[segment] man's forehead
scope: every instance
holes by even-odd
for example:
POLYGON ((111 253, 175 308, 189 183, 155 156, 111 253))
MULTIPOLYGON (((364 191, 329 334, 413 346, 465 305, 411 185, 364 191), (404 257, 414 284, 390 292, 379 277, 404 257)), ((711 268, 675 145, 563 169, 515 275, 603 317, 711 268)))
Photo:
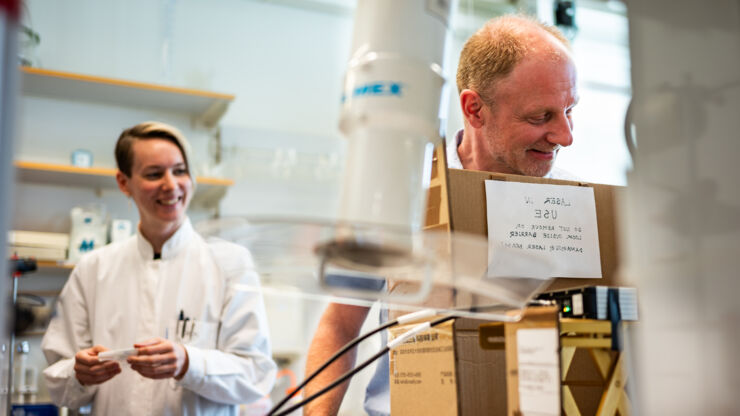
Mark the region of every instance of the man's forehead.
POLYGON ((523 38, 527 51, 526 55, 529 56, 535 55, 540 53, 545 54, 558 53, 556 54, 571 56, 571 51, 570 46, 559 39, 553 34, 538 27, 527 31, 523 38))
POLYGON ((492 92, 504 94, 514 94, 518 95, 526 92, 551 91, 570 91, 573 95, 577 95, 576 71, 572 61, 567 57, 555 60, 532 57, 528 57, 517 64, 511 72, 492 84, 492 92))

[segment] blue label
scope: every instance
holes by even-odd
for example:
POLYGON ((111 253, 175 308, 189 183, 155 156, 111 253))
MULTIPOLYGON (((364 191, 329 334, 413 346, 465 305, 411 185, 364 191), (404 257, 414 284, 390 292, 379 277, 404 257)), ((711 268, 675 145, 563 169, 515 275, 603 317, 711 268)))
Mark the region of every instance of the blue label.
POLYGON ((83 240, 80 245, 79 247, 79 251, 81 252, 85 252, 92 251, 94 248, 94 240, 83 240))
MULTIPOLYGON (((402 83, 393 81, 378 81, 355 87, 352 93, 353 98, 373 96, 396 96, 401 97, 403 94, 403 89, 404 85, 402 83)), ((344 102, 347 96, 343 95, 341 101, 344 102)))

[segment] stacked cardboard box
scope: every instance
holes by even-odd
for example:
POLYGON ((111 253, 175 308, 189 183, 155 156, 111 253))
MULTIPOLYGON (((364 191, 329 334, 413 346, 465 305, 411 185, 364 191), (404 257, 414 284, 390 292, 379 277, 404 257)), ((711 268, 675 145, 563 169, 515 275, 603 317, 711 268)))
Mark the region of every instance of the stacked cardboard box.
MULTIPOLYGON (((428 415, 445 416, 506 414, 506 390, 505 357, 503 353, 503 325, 501 336, 501 347, 497 350, 485 350, 479 347, 478 328, 483 321, 472 319, 458 319, 441 325, 414 337, 392 351, 390 359, 391 413, 395 415, 414 416, 428 415)), ((417 324, 410 324, 390 329, 391 340, 417 324)))
MULTIPOLYGON (((391 353, 391 374, 390 378, 392 415, 425 415, 429 414, 462 416, 512 414, 507 402, 507 377, 504 326, 500 326, 500 340, 480 339, 478 330, 481 320, 459 319, 449 325, 421 334, 391 353), (501 345, 496 349, 483 349, 478 345, 484 343, 501 345)), ((428 229, 445 230, 487 236, 487 220, 485 180, 493 180, 562 185, 587 186, 593 188, 596 206, 602 277, 582 279, 566 278, 554 279, 548 290, 591 285, 617 285, 616 272, 619 259, 616 230, 617 226, 615 200, 621 188, 614 186, 463 170, 444 170, 443 155, 435 167, 441 164, 441 168, 435 170, 428 204, 426 225, 428 229)), ((589 392, 583 401, 598 402, 598 397, 589 392)), ((487 251, 482 251, 477 257, 482 263, 487 263, 487 251)), ((403 327, 391 332, 391 338, 403 331, 403 327)), ((556 318, 548 320, 548 325, 557 326, 556 318)), ((585 408, 593 409, 593 403, 587 403, 585 408)))
POLYGON ((69 244, 69 238, 68 234, 62 233, 56 233, 25 231, 12 230, 8 232, 8 252, 9 256, 16 255, 19 257, 31 257, 41 261, 64 261, 67 257, 67 248, 69 244))

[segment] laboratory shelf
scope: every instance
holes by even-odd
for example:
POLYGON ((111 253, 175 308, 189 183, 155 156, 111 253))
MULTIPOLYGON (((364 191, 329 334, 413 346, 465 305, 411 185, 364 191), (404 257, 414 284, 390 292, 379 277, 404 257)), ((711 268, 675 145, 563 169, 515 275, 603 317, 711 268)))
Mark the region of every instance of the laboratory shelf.
POLYGON ((58 261, 54 261, 38 260, 37 263, 37 268, 40 269, 64 270, 72 270, 76 265, 73 263, 58 261))
POLYGON ((215 126, 235 97, 234 95, 125 80, 29 67, 21 67, 22 81, 22 91, 24 95, 94 102, 125 106, 167 110, 187 114, 196 121, 210 127, 215 126))
MULTIPOLYGON (((57 164, 27 161, 13 161, 16 168, 16 178, 17 182, 92 188, 97 189, 117 189, 117 184, 115 179, 116 169, 95 167, 88 168, 57 164)), ((211 205, 219 200, 225 193, 229 186, 233 185, 234 181, 230 179, 213 177, 196 177, 197 186, 193 201, 206 206, 211 205)))

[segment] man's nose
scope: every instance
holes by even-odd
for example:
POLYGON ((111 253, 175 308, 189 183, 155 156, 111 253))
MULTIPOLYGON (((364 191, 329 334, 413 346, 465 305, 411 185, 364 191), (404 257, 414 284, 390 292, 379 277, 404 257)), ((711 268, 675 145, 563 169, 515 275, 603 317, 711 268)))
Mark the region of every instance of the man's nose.
POLYGON ((570 146, 573 142, 572 130, 573 126, 572 121, 568 115, 564 114, 555 120, 554 119, 547 137, 548 142, 564 147, 570 146))

